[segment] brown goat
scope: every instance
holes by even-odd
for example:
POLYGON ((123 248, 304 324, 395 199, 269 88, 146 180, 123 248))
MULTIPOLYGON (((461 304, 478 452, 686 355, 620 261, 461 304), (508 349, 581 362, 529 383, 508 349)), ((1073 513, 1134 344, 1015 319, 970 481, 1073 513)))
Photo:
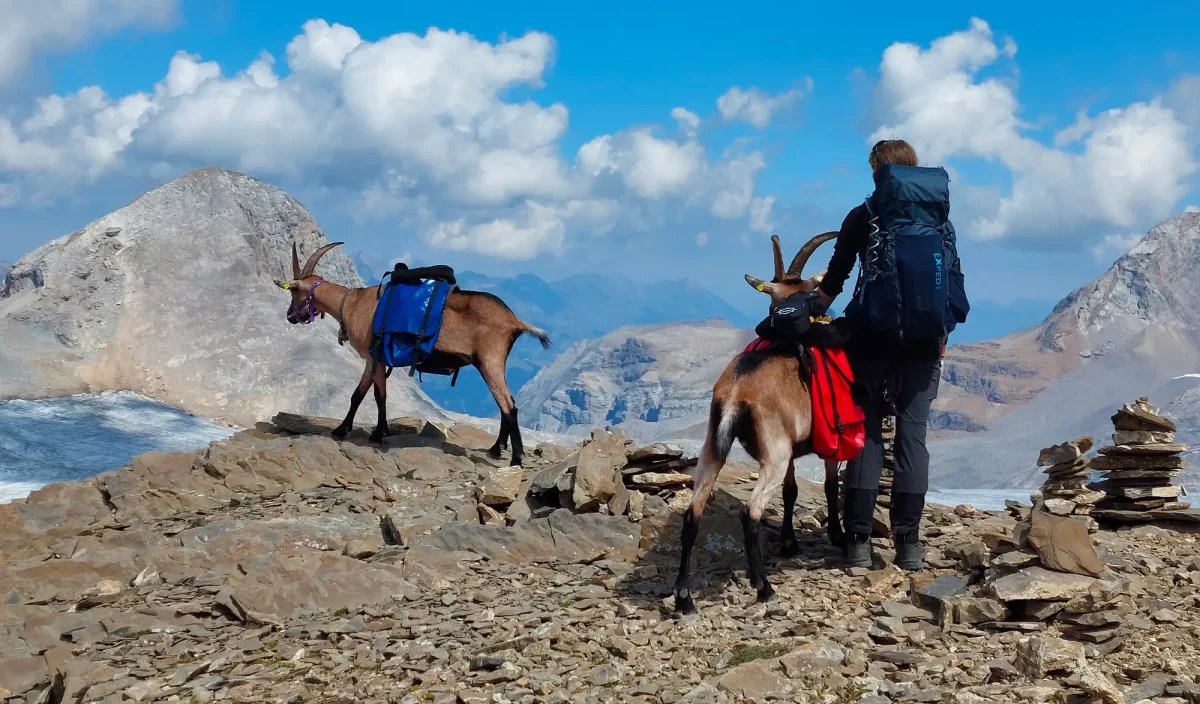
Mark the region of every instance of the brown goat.
MULTIPOLYGON (((499 435, 488 453, 498 458, 512 439, 511 465, 522 465, 524 454, 515 401, 509 390, 506 379, 506 361, 516 340, 523 334, 532 334, 547 349, 552 344, 547 333, 520 320, 499 297, 489 293, 454 289, 447 297, 441 329, 431 355, 426 361, 433 368, 456 370, 469 365, 477 369, 494 397, 501 414, 499 435)), ((381 286, 350 289, 321 279, 314 275, 317 263, 325 253, 342 243, 326 244, 313 253, 302 268, 295 244, 292 251, 293 280, 275 281, 276 285, 292 293, 287 319, 294 323, 316 314, 332 316, 341 326, 352 347, 366 362, 362 377, 351 397, 349 412, 333 434, 336 439, 344 438, 351 430, 356 412, 368 389, 373 386, 378 410, 378 425, 369 437, 372 442, 381 444, 386 433, 386 379, 390 372, 372 358, 369 352, 372 339, 374 316, 381 286)))
MULTIPOLYGON (((758 530, 766 507, 775 492, 783 485, 784 511, 781 537, 783 554, 794 554, 797 548, 793 525, 793 511, 798 491, 793 466, 794 459, 811 453, 812 406, 801 363, 797 355, 750 351, 737 355, 727 366, 714 387, 707 433, 695 473, 693 499, 682 523, 680 569, 675 588, 675 610, 689 614, 696 610, 689 586, 689 561, 698 532, 699 522, 735 440, 760 464, 759 478, 742 516, 749 582, 756 589, 758 602, 768 601, 774 592, 765 575, 758 530)), ((818 246, 838 236, 834 231, 815 236, 801 248, 785 272, 778 237, 772 236, 775 276, 769 283, 747 275, 746 281, 757 290, 769 294, 776 304, 795 293, 815 290, 825 272, 804 280, 801 275, 804 266, 818 246)), ((831 541, 840 542, 837 514, 837 461, 827 460, 825 484, 830 516, 829 527, 831 541)))

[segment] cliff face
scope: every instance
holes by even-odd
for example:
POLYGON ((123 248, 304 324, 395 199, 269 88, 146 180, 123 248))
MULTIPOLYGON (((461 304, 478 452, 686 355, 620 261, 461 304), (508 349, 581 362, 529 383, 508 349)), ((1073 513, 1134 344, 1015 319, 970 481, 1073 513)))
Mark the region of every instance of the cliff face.
MULTIPOLYGON (((21 258, 8 274, 0 300, 0 338, 19 342, 0 348, 0 397, 35 397, 91 390, 129 389, 197 413, 247 424, 281 410, 341 416, 363 365, 353 353, 336 345, 336 324, 327 319, 310 326, 291 326, 284 318, 289 296, 272 285, 272 280, 290 276, 290 254, 293 241, 306 256, 328 240, 302 204, 267 183, 233 172, 202 168, 148 192, 126 206, 21 258)), ((435 415, 439 409, 406 378, 397 374, 390 383, 390 407, 397 413, 435 415)), ((337 249, 324 256, 318 272, 329 280, 352 286, 363 285, 350 259, 337 249)), ((365 419, 375 412, 364 404, 365 419)))

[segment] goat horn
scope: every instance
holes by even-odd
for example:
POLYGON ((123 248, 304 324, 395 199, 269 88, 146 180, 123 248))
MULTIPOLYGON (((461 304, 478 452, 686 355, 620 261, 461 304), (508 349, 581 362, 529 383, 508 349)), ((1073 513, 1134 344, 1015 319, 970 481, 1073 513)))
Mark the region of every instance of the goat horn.
POLYGON ((808 241, 797 253, 788 269, 787 273, 796 276, 800 276, 810 257, 820 245, 837 237, 839 233, 838 231, 831 231, 817 235, 808 241))
POLYGON ((301 270, 299 260, 298 252, 296 243, 293 241, 292 254, 292 274, 294 279, 298 279, 301 278, 300 274, 301 270))
POLYGON ((774 269, 774 282, 782 281, 784 274, 783 260, 781 248, 780 240, 777 234, 772 234, 771 238, 773 251, 774 269))
POLYGON ((341 242, 335 242, 324 245, 313 253, 308 259, 301 272, 301 275, 297 278, 302 279, 313 275, 317 264, 321 257, 330 250, 344 243, 341 242))

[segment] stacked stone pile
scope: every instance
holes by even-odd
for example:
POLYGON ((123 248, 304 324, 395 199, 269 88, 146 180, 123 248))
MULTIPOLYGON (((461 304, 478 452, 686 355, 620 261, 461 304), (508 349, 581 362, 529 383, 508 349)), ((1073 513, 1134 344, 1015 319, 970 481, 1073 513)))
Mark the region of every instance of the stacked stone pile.
POLYGON ((1105 497, 1105 493, 1089 489, 1087 484, 1091 469, 1086 455, 1094 445, 1093 438, 1086 436, 1041 450, 1037 463, 1038 467, 1043 467, 1047 477, 1038 494, 1034 496, 1035 507, 1060 516, 1072 515, 1084 517, 1084 522, 1092 533, 1098 528, 1090 515, 1096 503, 1105 497))
POLYGON ((650 504, 651 513, 660 513, 667 507, 682 511, 690 502, 692 478, 690 471, 697 463, 697 458, 687 458, 677 445, 660 443, 638 448, 623 434, 598 430, 570 457, 536 473, 517 467, 497 467, 476 486, 476 496, 481 519, 484 524, 509 525, 533 518, 544 518, 562 507, 576 513, 597 513, 616 516, 626 515, 636 521, 641 519, 650 504))
POLYGON ((1187 445, 1175 441, 1175 423, 1163 416, 1143 397, 1119 409, 1112 417, 1114 428, 1113 445, 1099 449, 1100 456, 1091 461, 1091 468, 1103 475, 1102 480, 1092 485, 1092 489, 1103 492, 1106 496, 1097 505, 1098 510, 1119 512, 1180 511, 1190 508, 1188 503, 1180 500, 1184 493, 1184 488, 1173 483, 1185 465, 1182 455, 1188 449, 1187 445))
MULTIPOLYGON (((986 532, 946 551, 947 557, 957 558, 966 574, 942 575, 914 589, 914 604, 932 609, 944 629, 956 627, 996 631, 1037 632, 1053 628, 1066 638, 1079 642, 1080 653, 1087 652, 1089 657, 1102 657, 1122 646, 1127 616, 1136 610, 1129 584, 1106 567, 1091 539, 1086 515, 1055 515, 1042 506, 1032 507, 1010 533, 1002 531, 986 532)), ((1061 445, 1079 449, 1079 440, 1061 445)))

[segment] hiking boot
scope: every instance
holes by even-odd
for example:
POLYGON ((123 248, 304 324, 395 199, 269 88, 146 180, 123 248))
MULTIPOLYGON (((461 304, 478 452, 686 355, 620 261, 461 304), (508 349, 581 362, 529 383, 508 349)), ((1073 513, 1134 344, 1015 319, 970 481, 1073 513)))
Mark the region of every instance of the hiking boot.
POLYGON ((918 571, 924 568, 925 548, 920 542, 916 534, 902 534, 896 536, 895 546, 896 554, 894 564, 901 569, 908 571, 918 571))
POLYGON ((872 568, 872 548, 869 535, 859 534, 846 534, 844 544, 845 560, 848 567, 853 568, 872 568))

